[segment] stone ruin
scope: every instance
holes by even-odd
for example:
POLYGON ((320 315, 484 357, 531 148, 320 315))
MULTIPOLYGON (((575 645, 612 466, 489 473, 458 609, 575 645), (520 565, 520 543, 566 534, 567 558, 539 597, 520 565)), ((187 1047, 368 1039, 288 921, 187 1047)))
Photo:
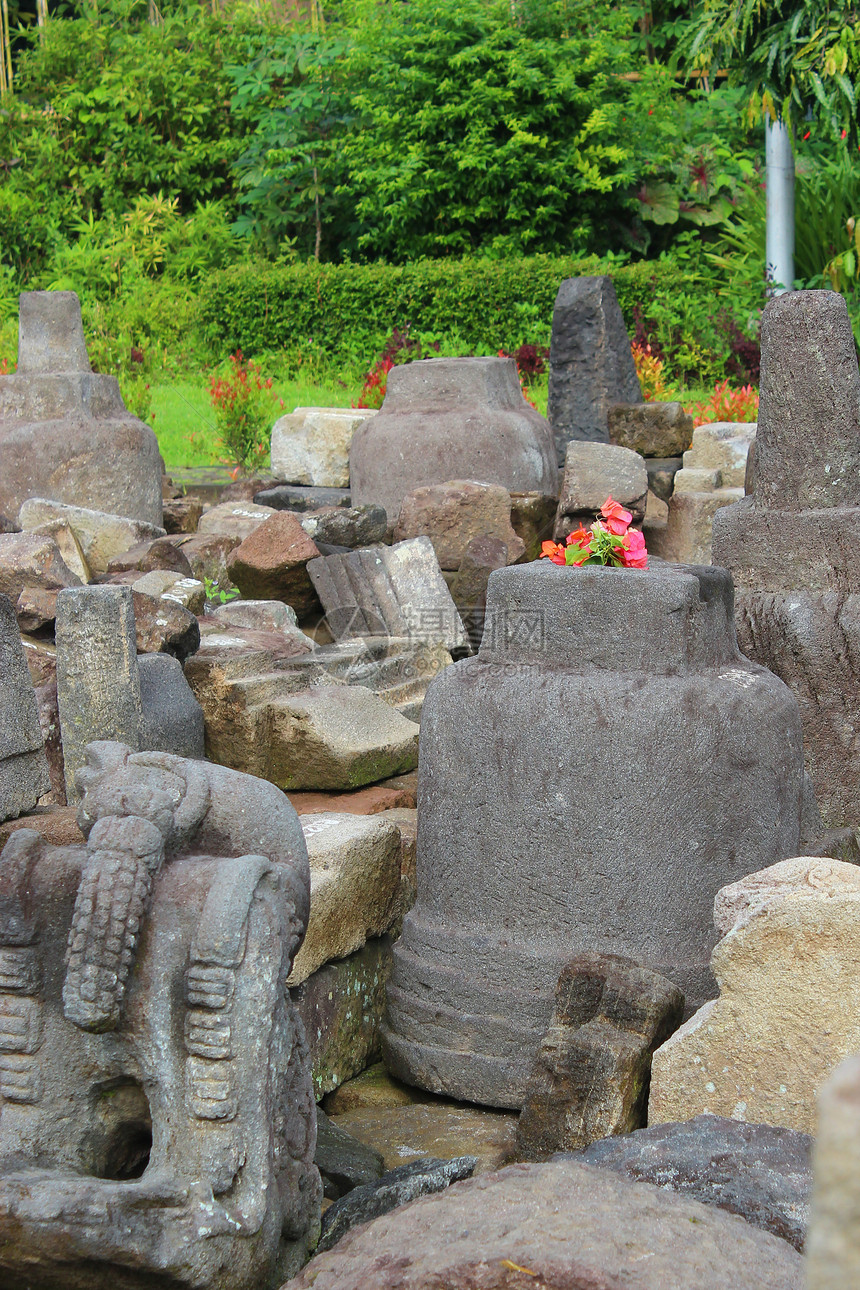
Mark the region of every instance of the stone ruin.
POLYGON ((589 951, 626 956, 666 977, 685 992, 688 1008, 696 1008, 713 993, 711 905, 719 888, 767 862, 797 854, 804 789, 800 717, 795 700, 781 681, 739 654, 734 629, 731 579, 721 570, 678 566, 649 571, 587 568, 577 572, 549 564, 501 569, 489 577, 488 625, 477 657, 449 667, 430 688, 425 701, 419 767, 418 897, 395 948, 384 1042, 387 1064, 399 1077, 435 1092, 495 1106, 521 1107, 532 1058, 549 1023, 553 990, 561 968, 572 955, 589 951))
MULTIPOLYGON (((550 534, 589 520, 610 491, 643 521, 652 555, 688 550, 707 560, 711 513, 740 495, 752 426, 690 428, 678 406, 645 404, 622 382, 627 339, 606 280, 589 280, 554 330, 554 387, 594 420, 571 440, 561 506, 548 425, 523 404, 511 360, 434 360, 396 370, 383 413, 364 417, 348 479, 353 413, 300 409, 280 427, 283 480, 241 481, 216 503, 174 494, 163 517, 128 515, 122 492, 55 494, 42 481, 8 505, 23 531, 0 536, 0 716, 0 817, 0 849, 0 1285, 23 1287, 272 1290, 300 1269, 317 1240, 321 1181, 331 1202, 319 1255, 294 1285, 377 1287, 381 1253, 422 1286, 443 1271, 451 1290, 471 1286, 476 1259, 500 1287, 528 1277, 597 1287, 628 1273, 634 1244, 642 1290, 663 1290, 682 1267, 685 1290, 801 1286, 814 1095, 855 1038, 857 841, 851 829, 825 834, 803 766, 798 706, 782 682, 738 652, 727 572, 653 564, 650 572, 529 566, 550 534), (360 448, 383 430, 378 460, 360 448), (420 823, 415 808, 420 720, 420 823), (378 474, 361 497, 363 465, 378 474), (206 579, 229 601, 215 608, 206 579)), ((837 592, 841 610, 817 620, 823 668, 850 676, 851 366, 844 332, 813 324, 818 296, 769 309, 764 344, 783 363, 799 311, 815 360, 763 380, 762 486, 736 510, 799 575, 770 595, 769 608, 837 592), (793 444, 792 418, 805 426, 794 510, 767 444, 793 444), (819 540, 831 565, 822 591, 807 549, 819 540), (800 558, 785 536, 797 522, 811 535, 800 558)), ((59 295, 22 302, 22 319, 57 310, 54 330, 22 325, 23 369, 0 385, 0 461, 10 389, 110 393, 88 370, 79 326, 59 295), (26 351, 61 375, 36 378, 26 351)), ((815 1290, 853 1290, 854 1156, 822 1118, 815 1290)), ((773 575, 759 544, 738 567, 740 640, 773 575)), ((850 698, 818 735, 829 755, 850 765, 850 698)), ((823 1112, 849 1124, 856 1077, 822 1093, 823 1112)), ((128 455, 123 486, 141 478, 143 453, 128 455)))
POLYGON ((211 1286, 223 1290, 267 1283, 300 1267, 319 1225, 320 1183, 313 1161, 315 1125, 307 1052, 284 984, 308 921, 309 859, 296 813, 278 790, 232 771, 108 742, 91 744, 78 782, 83 793, 78 820, 87 842, 81 846, 52 846, 30 828, 17 831, 0 856, 0 1265, 4 1285, 74 1287, 211 1286))
POLYGON ((553 313, 547 417, 553 430, 559 467, 563 467, 568 444, 577 439, 609 443, 608 411, 614 404, 640 404, 642 396, 624 321, 611 278, 604 276, 565 279, 559 288, 553 313))
POLYGON ((353 505, 372 502, 383 505, 392 523, 396 522, 405 493, 419 486, 462 480, 501 485, 510 492, 557 496, 558 475, 552 438, 547 422, 523 398, 514 360, 506 358, 456 358, 423 360, 393 368, 389 374, 385 400, 381 411, 363 423, 354 435, 350 452, 350 485, 353 505))
POLYGON ((737 590, 737 627, 744 652, 781 677, 797 696, 803 718, 806 759, 825 824, 860 826, 860 725, 858 719, 860 680, 856 660, 860 646, 860 582, 854 550, 860 527, 860 382, 853 335, 844 299, 832 291, 791 292, 770 301, 763 315, 760 410, 756 439, 754 493, 736 505, 718 511, 713 520, 713 559, 732 571, 737 590))
POLYGON ((43 498, 160 525, 162 517, 161 462, 157 441, 152 431, 125 409, 116 377, 93 373, 87 356, 78 298, 73 292, 28 292, 21 295, 17 370, 14 375, 0 376, 0 513, 16 520, 21 505, 30 497, 43 498))

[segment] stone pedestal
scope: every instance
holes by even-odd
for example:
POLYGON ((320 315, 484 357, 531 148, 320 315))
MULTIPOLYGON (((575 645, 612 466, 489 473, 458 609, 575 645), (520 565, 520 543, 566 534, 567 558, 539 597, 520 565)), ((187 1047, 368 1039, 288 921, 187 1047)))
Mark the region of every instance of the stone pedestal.
POLYGON ((770 302, 763 315, 761 392, 756 446, 754 495, 714 515, 713 560, 731 569, 737 588, 737 628, 742 649, 779 675, 796 694, 803 718, 805 754, 824 822, 830 827, 860 825, 860 581, 856 556, 860 533, 860 381, 851 326, 843 298, 832 291, 790 292, 770 302))
POLYGON ((497 570, 489 580, 488 623, 478 657, 455 664, 433 682, 424 701, 419 772, 418 898, 396 947, 385 1042, 388 1067, 400 1077, 437 1092, 492 1105, 520 1107, 531 1062, 550 1019, 553 989, 564 961, 586 951, 623 955, 659 972, 683 990, 692 1009, 715 992, 708 961, 716 938, 710 916, 715 895, 723 885, 797 851, 803 780, 800 715, 791 693, 777 678, 739 654, 733 629, 731 580, 725 570, 674 566, 655 571, 560 568, 548 563, 497 570))
POLYGON ((396 522, 405 494, 415 488, 459 479, 501 485, 512 493, 535 492, 558 495, 558 475, 555 450, 548 422, 524 401, 514 359, 481 357, 424 360, 396 367, 389 373, 386 397, 379 413, 365 421, 354 434, 350 454, 351 504, 378 503, 385 508, 392 523, 396 522))
POLYGON ((14 518, 27 498, 38 497, 160 525, 162 520, 161 461, 157 441, 151 429, 127 412, 115 377, 93 373, 86 354, 78 297, 72 292, 30 292, 21 295, 17 373, 0 377, 0 512, 14 518))

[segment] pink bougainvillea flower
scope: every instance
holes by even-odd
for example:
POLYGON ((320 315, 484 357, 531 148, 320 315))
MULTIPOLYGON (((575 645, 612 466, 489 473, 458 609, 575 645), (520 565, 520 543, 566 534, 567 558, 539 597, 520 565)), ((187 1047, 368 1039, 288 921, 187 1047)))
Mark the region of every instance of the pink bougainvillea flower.
POLYGON ((625 545, 620 551, 621 559, 623 567, 647 569, 648 565, 648 558, 644 536, 641 531, 634 529, 629 529, 625 536, 625 545))
POLYGON ((566 540, 566 545, 590 546, 591 539, 592 535, 590 531, 584 528, 580 522, 579 527, 569 535, 566 540))
POLYGON ((560 565, 565 565, 565 556, 564 549, 560 544, 547 540, 542 543, 541 554, 541 558, 548 558, 553 563, 560 565))
POLYGON ((632 514, 609 496, 603 505, 600 512, 607 530, 614 535, 623 536, 627 531, 628 527, 632 520, 632 514))

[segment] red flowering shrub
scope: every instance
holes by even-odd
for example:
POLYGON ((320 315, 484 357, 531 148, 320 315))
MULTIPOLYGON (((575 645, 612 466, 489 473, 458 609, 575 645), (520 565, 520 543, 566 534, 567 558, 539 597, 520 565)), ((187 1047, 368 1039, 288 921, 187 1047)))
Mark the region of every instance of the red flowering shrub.
POLYGON ((694 417, 694 426, 719 422, 751 422, 757 420, 759 403, 759 395, 750 384, 737 389, 730 388, 727 380, 716 383, 713 393, 707 402, 695 404, 685 410, 694 417))
MULTIPOLYGON (((357 402, 354 406, 361 408, 380 409, 386 393, 388 372, 395 366, 422 359, 425 355, 420 340, 411 336, 408 323, 402 330, 395 328, 386 343, 379 358, 366 374, 357 402)), ((438 351, 440 346, 438 341, 429 346, 433 351, 438 351)))
POLYGON ((619 567, 648 569, 648 559, 644 535, 638 530, 630 528, 632 515, 609 496, 599 512, 602 518, 594 522, 588 530, 581 525, 567 537, 565 546, 548 540, 543 542, 541 556, 560 566, 609 565, 619 567))
POLYGON ((217 431, 222 445, 239 472, 249 472, 252 467, 259 465, 269 450, 275 397, 272 391, 272 378, 264 378, 254 361, 246 361, 240 349, 230 357, 230 369, 227 374, 214 374, 210 381, 210 401, 214 411, 217 431))
POLYGON ((666 401, 669 394, 663 376, 664 363, 648 342, 634 340, 631 345, 631 350, 644 401, 666 401))

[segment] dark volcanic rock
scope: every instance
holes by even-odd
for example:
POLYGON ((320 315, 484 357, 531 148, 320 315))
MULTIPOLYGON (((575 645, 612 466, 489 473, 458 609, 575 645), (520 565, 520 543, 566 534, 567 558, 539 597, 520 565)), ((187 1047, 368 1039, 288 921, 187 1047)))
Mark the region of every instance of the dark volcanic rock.
POLYGON ((581 1153, 556 1157, 609 1169, 635 1180, 671 1189, 682 1195, 727 1210, 780 1237, 802 1252, 808 1223, 812 1175, 810 1159, 813 1138, 795 1130, 761 1124, 750 1124, 705 1114, 683 1123, 660 1124, 628 1135, 595 1141, 581 1153))
POLYGON ((402 1205, 419 1197, 440 1192, 453 1183, 471 1177, 477 1161, 475 1156, 465 1156, 451 1160, 442 1160, 431 1157, 424 1157, 410 1161, 382 1175, 377 1181, 357 1187, 331 1205, 323 1215, 321 1236, 317 1249, 318 1254, 334 1247, 350 1229, 381 1216, 402 1205))

